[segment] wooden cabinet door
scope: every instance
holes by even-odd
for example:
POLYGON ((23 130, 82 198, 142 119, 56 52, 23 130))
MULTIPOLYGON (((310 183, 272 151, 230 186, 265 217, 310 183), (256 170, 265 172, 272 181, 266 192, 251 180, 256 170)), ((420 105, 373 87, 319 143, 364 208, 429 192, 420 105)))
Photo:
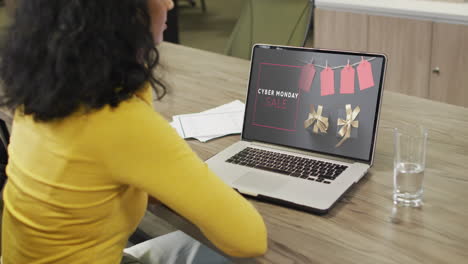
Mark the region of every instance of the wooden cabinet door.
POLYGON ((372 52, 380 52, 385 53, 388 57, 388 62, 387 73, 385 83, 385 89, 426 98, 429 96, 430 61, 431 55, 432 27, 432 22, 391 17, 375 16, 369 16, 368 46, 368 50, 372 52))
POLYGON ((468 107, 468 26, 442 23, 434 23, 432 51, 432 60, 431 64, 432 70, 430 81, 430 88, 429 97, 432 99, 458 105, 468 107))
POLYGON ((317 8, 314 13, 314 32, 313 44, 315 48, 336 49, 358 51, 367 51, 367 15, 344 12, 331 11, 317 8))

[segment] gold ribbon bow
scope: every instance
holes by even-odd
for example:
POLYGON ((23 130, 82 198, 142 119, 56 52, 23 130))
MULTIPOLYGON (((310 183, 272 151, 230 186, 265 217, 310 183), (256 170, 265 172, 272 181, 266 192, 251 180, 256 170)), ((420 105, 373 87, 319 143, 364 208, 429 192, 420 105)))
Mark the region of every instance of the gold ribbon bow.
POLYGON ((313 132, 316 133, 320 130, 321 133, 326 133, 329 125, 328 118, 322 116, 323 105, 318 105, 317 113, 315 110, 314 105, 311 105, 311 109, 307 120, 304 121, 304 127, 307 128, 313 124, 315 121, 314 129, 313 127, 313 132))
POLYGON ((360 111, 360 107, 358 105, 353 111, 350 104, 346 104, 345 109, 346 107, 346 120, 339 118, 337 123, 340 127, 340 125, 344 126, 338 131, 339 135, 343 137, 341 140, 335 147, 339 147, 340 146, 350 137, 351 133, 351 128, 353 127, 358 128, 359 126, 359 121, 353 119, 355 119, 356 118, 360 111))

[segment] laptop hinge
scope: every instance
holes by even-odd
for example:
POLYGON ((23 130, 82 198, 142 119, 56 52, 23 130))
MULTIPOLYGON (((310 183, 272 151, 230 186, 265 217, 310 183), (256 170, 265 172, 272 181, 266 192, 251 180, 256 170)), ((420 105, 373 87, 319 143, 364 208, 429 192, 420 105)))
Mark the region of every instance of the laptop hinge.
MULTIPOLYGON (((357 162, 357 161, 350 159, 336 157, 329 155, 308 151, 304 151, 293 148, 275 145, 273 144, 264 143, 262 142, 252 141, 251 144, 256 146, 285 151, 301 154, 309 156, 315 157, 332 160, 347 163, 353 163, 357 162)), ((361 163, 365 164, 366 163, 360 162, 361 163)))

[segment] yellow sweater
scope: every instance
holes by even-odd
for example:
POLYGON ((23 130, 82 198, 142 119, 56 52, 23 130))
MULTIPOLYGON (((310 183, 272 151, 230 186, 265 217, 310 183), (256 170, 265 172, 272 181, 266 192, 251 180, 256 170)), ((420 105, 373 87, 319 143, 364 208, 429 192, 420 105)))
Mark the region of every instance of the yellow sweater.
POLYGON ((266 229, 262 218, 250 203, 215 176, 160 115, 153 110, 151 90, 147 87, 114 109, 107 107, 89 114, 75 114, 61 121, 41 123, 33 121, 31 117, 16 112, 9 149, 10 159, 7 168, 8 182, 5 187, 4 198, 5 205, 3 218, 2 245, 3 264, 66 263, 106 263, 118 264, 129 236, 136 228, 146 209, 148 193, 198 226, 206 236, 220 249, 230 255, 242 257, 261 255, 266 251, 266 229))

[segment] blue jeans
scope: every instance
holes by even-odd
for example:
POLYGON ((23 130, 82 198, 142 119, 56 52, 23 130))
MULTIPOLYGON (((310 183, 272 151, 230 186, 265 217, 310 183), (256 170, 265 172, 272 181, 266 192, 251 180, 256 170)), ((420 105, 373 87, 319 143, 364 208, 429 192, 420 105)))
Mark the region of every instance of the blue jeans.
POLYGON ((217 264, 232 263, 231 261, 192 238, 181 231, 177 231, 149 240, 125 249, 123 258, 121 264, 217 264))

